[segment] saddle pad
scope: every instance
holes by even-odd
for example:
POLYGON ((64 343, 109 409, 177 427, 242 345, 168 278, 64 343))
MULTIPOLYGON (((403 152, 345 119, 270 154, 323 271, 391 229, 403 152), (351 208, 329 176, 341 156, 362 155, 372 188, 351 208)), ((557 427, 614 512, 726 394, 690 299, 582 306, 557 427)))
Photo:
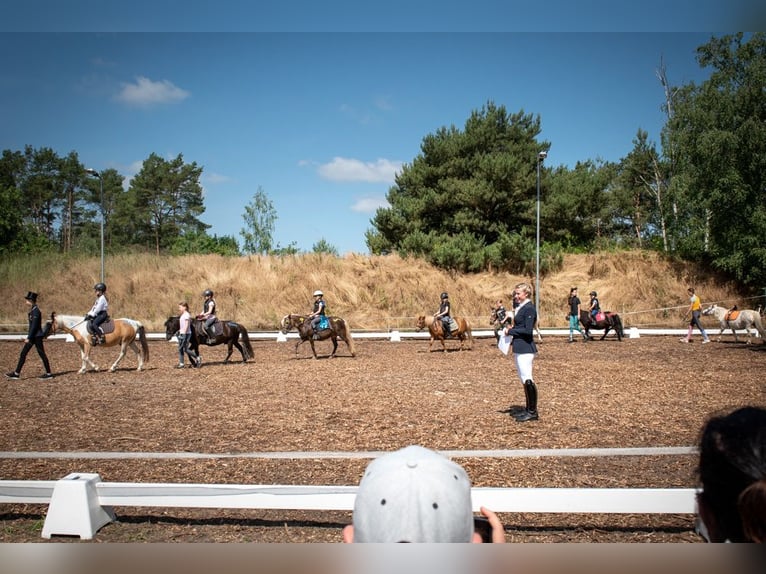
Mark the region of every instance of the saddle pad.
POLYGON ((737 310, 733 310, 728 312, 725 316, 724 320, 727 321, 733 321, 737 319, 741 311, 737 310))
POLYGON ((328 329, 330 328, 330 324, 329 319, 325 316, 320 316, 320 320, 318 324, 318 328, 319 330, 328 329))
POLYGON ((595 316, 595 320, 599 322, 604 321, 606 318, 606 316, 604 312, 598 312, 595 316))
POLYGON ((458 330, 459 326, 457 322, 454 318, 450 317, 449 319, 449 323, 450 331, 454 332, 454 331, 458 330))
POLYGON ((108 334, 113 332, 115 327, 115 324, 113 319, 109 318, 107 321, 101 324, 100 327, 104 334, 108 334))

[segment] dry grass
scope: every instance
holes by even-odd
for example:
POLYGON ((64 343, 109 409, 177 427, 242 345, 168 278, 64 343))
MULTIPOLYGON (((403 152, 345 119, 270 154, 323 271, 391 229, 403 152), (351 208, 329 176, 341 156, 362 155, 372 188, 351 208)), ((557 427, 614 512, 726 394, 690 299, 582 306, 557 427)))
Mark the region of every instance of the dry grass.
MULTIPOLYGON (((524 280, 534 285, 534 278, 502 273, 487 273, 452 276, 420 260, 388 256, 348 255, 342 258, 313 254, 288 257, 251 256, 232 258, 210 255, 172 257, 143 254, 108 256, 106 260, 106 279, 112 315, 140 319, 151 332, 161 330, 166 317, 176 313, 178 300, 188 300, 193 311, 201 307, 201 291, 213 288, 223 318, 243 323, 250 330, 275 330, 283 314, 310 309, 313 289, 323 289, 331 313, 345 317, 355 330, 412 328, 416 315, 436 310, 440 291, 449 291, 455 314, 468 316, 476 327, 485 326, 490 304, 498 297, 508 301, 513 285, 524 280)), ((695 284, 703 302, 716 301, 753 307, 731 284, 721 282, 690 265, 667 261, 654 252, 637 252, 567 255, 562 270, 541 278, 541 326, 563 328, 568 288, 577 284, 584 300, 591 289, 598 290, 603 307, 623 314, 626 326, 677 326, 686 303, 686 286, 695 284)), ((93 303, 92 285, 98 280, 100 261, 97 257, 75 262, 70 259, 0 262, 0 287, 5 296, 0 301, 0 330, 21 331, 26 327, 26 309, 21 298, 29 289, 39 292, 42 310, 71 314, 85 313, 93 303)))

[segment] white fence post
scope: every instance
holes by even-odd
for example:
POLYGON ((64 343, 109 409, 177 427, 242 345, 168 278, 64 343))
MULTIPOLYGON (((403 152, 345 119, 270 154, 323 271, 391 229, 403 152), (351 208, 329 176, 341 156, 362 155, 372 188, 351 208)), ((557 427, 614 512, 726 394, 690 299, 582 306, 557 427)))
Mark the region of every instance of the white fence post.
POLYGON ((100 475, 92 473, 73 473, 56 482, 44 524, 42 534, 42 538, 50 538, 54 535, 69 535, 78 536, 82 539, 92 539, 96 532, 104 525, 114 520, 115 516, 111 508, 101 506, 95 484, 101 482, 100 475))

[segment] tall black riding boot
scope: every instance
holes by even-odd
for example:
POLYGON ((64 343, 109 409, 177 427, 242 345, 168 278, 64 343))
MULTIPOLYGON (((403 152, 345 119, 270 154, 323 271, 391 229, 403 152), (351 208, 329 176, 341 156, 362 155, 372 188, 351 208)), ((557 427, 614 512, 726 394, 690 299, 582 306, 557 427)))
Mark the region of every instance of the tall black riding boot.
POLYGON ((537 397, 538 395, 536 386, 532 380, 526 380, 524 383, 524 387, 526 402, 526 409, 522 413, 515 417, 515 420, 519 422, 525 422, 533 420, 538 420, 537 403, 537 397))

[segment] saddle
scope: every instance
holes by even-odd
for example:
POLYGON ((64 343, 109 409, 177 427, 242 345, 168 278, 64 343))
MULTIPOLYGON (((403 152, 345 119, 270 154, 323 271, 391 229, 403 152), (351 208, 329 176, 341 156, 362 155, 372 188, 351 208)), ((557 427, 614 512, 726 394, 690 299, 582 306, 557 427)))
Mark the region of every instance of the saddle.
POLYGON ((92 322, 88 321, 86 325, 88 332, 91 336, 91 345, 94 346, 98 345, 104 342, 106 335, 114 332, 115 326, 114 320, 110 317, 107 317, 106 321, 101 324, 100 328, 103 334, 94 332, 92 326, 92 322))
POLYGON ((595 321, 600 322, 605 321, 607 318, 607 314, 602 311, 600 311, 596 313, 595 317, 595 321))
POLYGON ((450 317, 448 318, 442 319, 442 325, 445 337, 450 337, 453 332, 458 330, 459 326, 457 322, 454 318, 450 317))
MULTIPOLYGON (((210 325, 210 331, 215 338, 223 334, 223 325, 220 319, 216 317, 215 321, 210 325)), ((203 337, 208 338, 207 334, 208 332, 206 328, 204 319, 195 319, 195 329, 199 336, 203 337)))
POLYGON ((740 313, 736 305, 734 306, 728 310, 724 318, 724 321, 733 321, 737 319, 740 313))

